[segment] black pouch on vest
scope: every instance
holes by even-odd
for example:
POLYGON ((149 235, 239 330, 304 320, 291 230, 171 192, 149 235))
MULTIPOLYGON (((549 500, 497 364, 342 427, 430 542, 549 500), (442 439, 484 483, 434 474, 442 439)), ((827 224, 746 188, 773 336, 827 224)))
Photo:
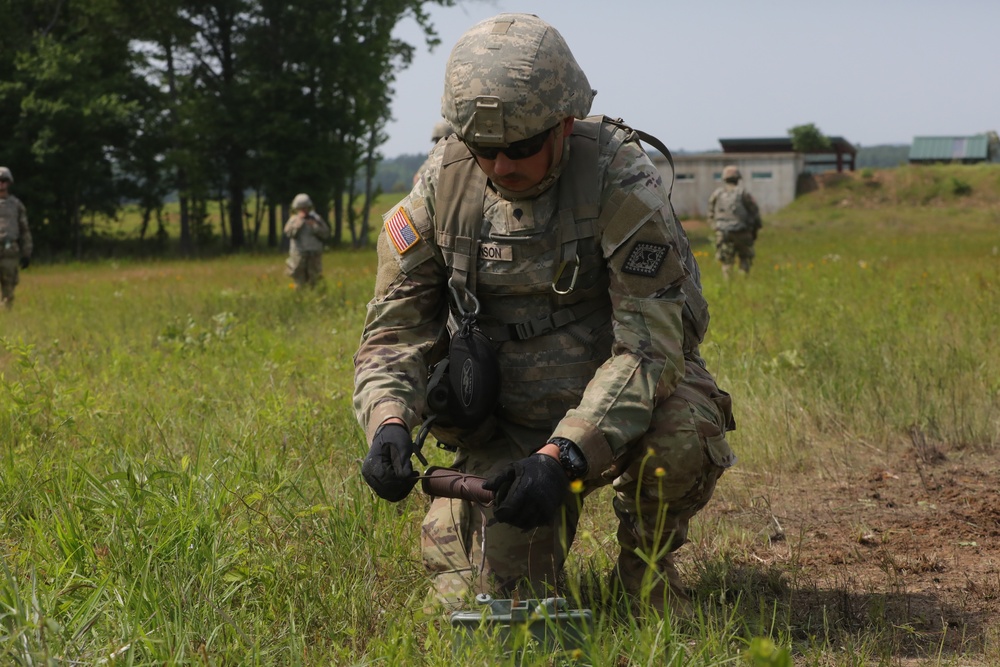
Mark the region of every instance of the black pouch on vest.
POLYGON ((465 321, 451 338, 448 357, 432 367, 427 389, 427 407, 442 425, 453 425, 463 428, 471 428, 479 425, 493 413, 498 401, 500 385, 500 371, 492 341, 472 321, 465 321))

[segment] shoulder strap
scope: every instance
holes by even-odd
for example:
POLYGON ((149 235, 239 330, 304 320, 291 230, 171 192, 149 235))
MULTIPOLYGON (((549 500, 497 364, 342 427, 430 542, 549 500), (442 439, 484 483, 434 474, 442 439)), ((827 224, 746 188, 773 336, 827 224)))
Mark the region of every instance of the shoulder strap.
POLYGON ((656 149, 666 158, 671 169, 671 180, 668 189, 668 199, 672 194, 672 189, 675 177, 675 167, 671 152, 663 142, 653 135, 641 130, 633 128, 625 124, 622 118, 613 119, 605 117, 606 121, 636 135, 642 141, 656 149))
POLYGON ((598 160, 602 116, 592 116, 575 122, 570 138, 570 159, 559 181, 557 240, 560 256, 551 285, 559 303, 561 297, 569 295, 575 285, 575 274, 580 270, 579 241, 596 233, 594 222, 600 212, 600 187, 599 176, 595 167, 598 160))
POLYGON ((435 197, 436 216, 439 223, 437 231, 440 245, 451 250, 451 263, 452 273, 449 284, 460 311, 464 313, 479 310, 475 300, 478 233, 477 221, 481 222, 487 179, 486 174, 479 168, 468 149, 455 134, 446 139, 445 152, 435 197))
POLYGON ((672 189, 675 177, 675 168, 671 153, 664 143, 656 137, 641 130, 635 130, 641 140, 657 149, 666 158, 671 169, 671 181, 668 190, 668 197, 672 196, 672 189))
MULTIPOLYGON (((686 269, 686 274, 682 288, 685 295, 684 316, 683 320, 685 332, 684 348, 685 352, 696 350, 707 330, 709 319, 708 306, 700 287, 700 273, 696 261, 691 253, 687 252, 683 259, 686 269)), ((624 123, 622 119, 605 118, 606 121, 632 134, 661 152, 667 160, 671 168, 671 180, 668 190, 667 205, 670 212, 670 224, 673 224, 678 235, 686 238, 686 233, 680 223, 671 201, 675 170, 672 154, 663 142, 656 137, 646 132, 632 128, 624 123)))

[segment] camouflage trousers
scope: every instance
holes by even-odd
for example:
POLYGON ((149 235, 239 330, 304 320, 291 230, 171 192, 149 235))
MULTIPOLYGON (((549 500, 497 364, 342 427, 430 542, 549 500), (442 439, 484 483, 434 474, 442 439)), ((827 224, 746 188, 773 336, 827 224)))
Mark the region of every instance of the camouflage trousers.
POLYGON ((738 256, 740 270, 748 272, 755 256, 754 246, 755 240, 754 232, 747 230, 729 230, 717 229, 715 237, 716 258, 724 267, 733 265, 738 256))
POLYGON ((322 251, 299 252, 291 253, 286 262, 286 275, 290 276, 298 287, 312 287, 318 284, 322 276, 322 251))
POLYGON ((14 299, 14 291, 19 282, 19 259, 16 257, 11 258, 10 257, 0 258, 0 303, 9 308, 12 306, 14 299))
MULTIPOLYGON (((614 491, 613 508, 618 520, 617 535, 620 551, 614 574, 625 593, 662 609, 672 595, 686 600, 671 554, 686 542, 689 521, 712 497, 719 476, 736 461, 724 433, 732 423, 731 400, 700 365, 689 360, 685 380, 670 397, 654 408, 650 428, 612 468, 586 482, 582 492, 570 492, 555 524, 527 532, 495 521, 491 509, 459 500, 434 498, 422 525, 421 542, 423 562, 432 582, 430 607, 456 608, 478 593, 504 598, 540 597, 559 586, 563 566, 573 541, 586 496, 610 483, 614 491)), ((501 421, 481 446, 460 449, 454 466, 469 473, 488 477, 509 462, 530 454, 544 443, 550 434, 501 421)))

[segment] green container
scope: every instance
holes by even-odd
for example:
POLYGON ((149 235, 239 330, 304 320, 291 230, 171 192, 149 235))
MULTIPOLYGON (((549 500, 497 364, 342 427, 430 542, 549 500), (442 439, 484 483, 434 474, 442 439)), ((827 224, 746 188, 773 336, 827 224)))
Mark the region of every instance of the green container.
POLYGON ((479 630, 495 635, 505 644, 522 645, 536 643, 536 649, 552 653, 576 654, 576 659, 581 658, 586 638, 593 626, 592 612, 588 609, 569 609, 567 601, 563 598, 527 599, 522 600, 496 599, 481 593, 475 598, 479 609, 453 612, 451 616, 451 624, 455 629, 464 629, 466 638, 471 640, 479 630))

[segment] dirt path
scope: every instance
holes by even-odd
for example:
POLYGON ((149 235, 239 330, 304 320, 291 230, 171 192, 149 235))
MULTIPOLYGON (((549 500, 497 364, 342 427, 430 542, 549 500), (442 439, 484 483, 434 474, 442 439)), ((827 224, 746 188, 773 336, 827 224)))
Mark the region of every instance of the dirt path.
POLYGON ((758 609, 762 601, 786 614, 794 634, 800 639, 825 635, 836 642, 876 642, 893 664, 909 664, 938 656, 945 662, 957 659, 957 665, 1000 665, 1000 460, 995 454, 930 444, 920 432, 914 432, 911 445, 892 455, 865 449, 851 458, 862 463, 835 474, 783 477, 770 487, 746 476, 733 482, 734 493, 724 493, 703 512, 705 521, 718 521, 729 528, 761 536, 744 552, 737 555, 720 581, 704 581, 713 574, 703 573, 700 589, 728 589, 730 599, 740 595, 748 609, 758 609), (753 500, 737 502, 732 499, 745 493, 753 500))

